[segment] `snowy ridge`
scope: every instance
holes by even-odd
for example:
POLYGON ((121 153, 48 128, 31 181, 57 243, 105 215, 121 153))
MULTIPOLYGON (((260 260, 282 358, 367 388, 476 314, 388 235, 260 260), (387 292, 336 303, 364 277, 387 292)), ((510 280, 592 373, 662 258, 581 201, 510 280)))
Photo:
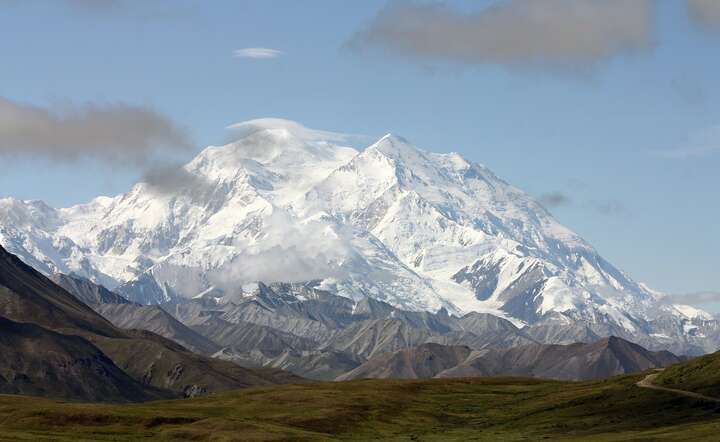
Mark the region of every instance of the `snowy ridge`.
POLYGON ((159 303, 175 298, 192 298, 212 290, 221 298, 241 293, 240 287, 247 283, 316 281, 316 286, 358 301, 366 297, 377 298, 403 309, 437 311, 443 307, 452 313, 480 311, 502 316, 520 325, 538 323, 556 313, 600 330, 618 329, 666 347, 665 334, 654 329, 657 318, 673 317, 687 336, 694 333, 690 321, 711 320, 707 312, 658 301, 664 296, 636 283, 597 254, 591 246, 557 221, 534 199, 495 176, 487 167, 469 162, 456 153, 438 154, 422 151, 400 137, 388 134, 364 149, 357 150, 357 137, 306 128, 297 123, 278 119, 259 119, 231 126, 240 138, 226 145, 208 147, 181 169, 182 179, 169 188, 139 182, 128 193, 112 198, 100 197, 86 204, 57 210, 41 202, 0 199, 0 244, 46 274, 75 272, 143 303, 159 303))

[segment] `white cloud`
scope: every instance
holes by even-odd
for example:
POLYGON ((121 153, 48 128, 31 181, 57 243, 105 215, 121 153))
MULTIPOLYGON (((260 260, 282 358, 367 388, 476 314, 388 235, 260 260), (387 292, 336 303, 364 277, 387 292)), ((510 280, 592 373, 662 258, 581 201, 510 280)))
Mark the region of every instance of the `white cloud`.
POLYGON ((720 303, 720 292, 695 292, 697 293, 677 294, 668 295, 668 299, 675 303, 695 304, 716 303, 720 303))
POLYGON ((269 59, 278 57, 283 54, 283 52, 275 49, 258 47, 252 48, 246 48, 235 50, 232 55, 237 58, 269 59))
POLYGON ((208 276, 211 283, 218 288, 231 291, 240 284, 260 281, 265 283, 282 282, 303 282, 328 278, 341 278, 346 274, 342 264, 348 260, 352 252, 350 240, 344 233, 336 231, 330 223, 317 219, 300 221, 289 213, 276 208, 271 213, 260 216, 253 221, 258 234, 237 238, 233 243, 234 248, 243 252, 216 271, 210 272, 208 276))

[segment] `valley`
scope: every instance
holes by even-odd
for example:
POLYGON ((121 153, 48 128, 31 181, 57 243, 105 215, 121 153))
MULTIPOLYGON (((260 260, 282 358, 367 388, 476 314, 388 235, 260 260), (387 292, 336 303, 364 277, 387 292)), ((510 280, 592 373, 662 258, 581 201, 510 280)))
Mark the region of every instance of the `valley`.
POLYGON ((687 442, 720 441, 720 290, 717 266, 720 244, 720 87, 720 0, 377 0, 373 1, 213 0, 0 0, 0 52, 2 56, 0 103, 0 442, 274 441, 687 442))
POLYGON ((129 405, 62 403, 30 397, 0 396, 0 440, 65 441, 205 440, 226 441, 405 440, 438 441, 442 440, 511 441, 546 440, 571 441, 665 441, 714 440, 720 428, 720 404, 642 388, 635 385, 645 373, 599 381, 574 383, 498 377, 491 378, 425 380, 371 380, 255 388, 198 398, 129 405))

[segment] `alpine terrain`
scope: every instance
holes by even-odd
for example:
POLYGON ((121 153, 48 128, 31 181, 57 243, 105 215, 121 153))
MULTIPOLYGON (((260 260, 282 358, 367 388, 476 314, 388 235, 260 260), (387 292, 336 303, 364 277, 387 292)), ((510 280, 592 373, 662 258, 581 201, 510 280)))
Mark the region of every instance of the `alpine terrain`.
MULTIPOLYGON (((366 147, 359 146, 358 137, 309 129, 287 120, 261 119, 230 126, 239 136, 228 145, 208 147, 178 171, 166 171, 134 186, 128 193, 112 197, 99 197, 82 205, 57 210, 40 201, 0 200, 0 245, 49 277, 61 273, 99 283, 131 302, 112 302, 112 293, 65 287, 83 293, 88 304, 117 304, 102 309, 106 317, 118 317, 123 312, 144 318, 163 314, 151 309, 139 310, 137 304, 165 304, 186 326, 191 304, 208 302, 225 317, 196 323, 193 331, 167 317, 159 328, 183 336, 187 346, 207 354, 219 348, 194 332, 230 348, 234 335, 266 337, 267 329, 238 329, 248 318, 232 318, 232 308, 257 295, 267 283, 289 283, 278 302, 305 302, 309 297, 335 295, 349 304, 349 316, 369 298, 397 312, 425 312, 459 318, 473 312, 490 314, 517 328, 516 344, 564 344, 595 341, 613 334, 653 350, 669 350, 677 354, 702 354, 719 348, 720 326, 707 312, 666 301, 664 296, 637 282, 602 258, 587 242, 559 223, 538 201, 494 175, 489 169, 456 155, 425 152, 399 136, 387 135, 366 147)), ((296 349, 318 350, 304 339, 316 339, 327 324, 307 322, 304 337, 297 322, 272 339, 292 340, 296 349)), ((341 337, 334 331, 332 351, 344 350, 341 337)), ((467 345, 466 339, 445 340, 442 345, 467 345)), ((348 371, 364 361, 341 360, 348 371)), ((229 358, 240 351, 246 358, 252 348, 230 351, 229 358)), ((132 326, 126 319, 118 318, 115 325, 132 326)), ((317 358, 346 357, 325 352, 317 358)), ((420 337, 404 347, 425 343, 420 337)), ((368 347, 362 357, 374 356, 368 347)), ((367 322, 351 327, 369 327, 367 322)))

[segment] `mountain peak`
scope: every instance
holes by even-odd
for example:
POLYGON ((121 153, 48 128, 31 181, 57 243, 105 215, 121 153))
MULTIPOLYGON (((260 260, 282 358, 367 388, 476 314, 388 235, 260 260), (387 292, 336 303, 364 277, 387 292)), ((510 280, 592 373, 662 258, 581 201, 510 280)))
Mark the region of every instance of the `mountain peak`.
POLYGON ((182 192, 171 191, 162 199, 142 185, 127 194, 81 207, 46 212, 40 204, 0 199, 0 242, 46 274, 77 272, 112 289, 123 287, 146 299, 150 293, 156 301, 174 297, 192 297, 213 285, 221 288, 251 281, 292 281, 321 279, 323 288, 356 301, 369 296, 407 310, 436 311, 445 305, 449 313, 488 312, 531 324, 541 322, 545 330, 569 326, 583 335, 606 335, 635 336, 659 349, 675 345, 715 348, 715 334, 696 332, 699 312, 658 302, 659 296, 641 288, 540 207, 531 197, 457 154, 425 152, 397 134, 386 134, 360 153, 346 144, 347 135, 315 130, 289 120, 259 118, 229 127, 244 134, 234 142, 207 148, 181 171, 182 192), (153 282, 139 276, 148 270, 153 282), (553 320, 543 315, 556 311, 553 320))
POLYGON ((393 159, 405 159, 418 156, 422 151, 413 145, 406 139, 400 136, 390 133, 388 133, 382 137, 376 142, 368 148, 376 150, 393 159))

